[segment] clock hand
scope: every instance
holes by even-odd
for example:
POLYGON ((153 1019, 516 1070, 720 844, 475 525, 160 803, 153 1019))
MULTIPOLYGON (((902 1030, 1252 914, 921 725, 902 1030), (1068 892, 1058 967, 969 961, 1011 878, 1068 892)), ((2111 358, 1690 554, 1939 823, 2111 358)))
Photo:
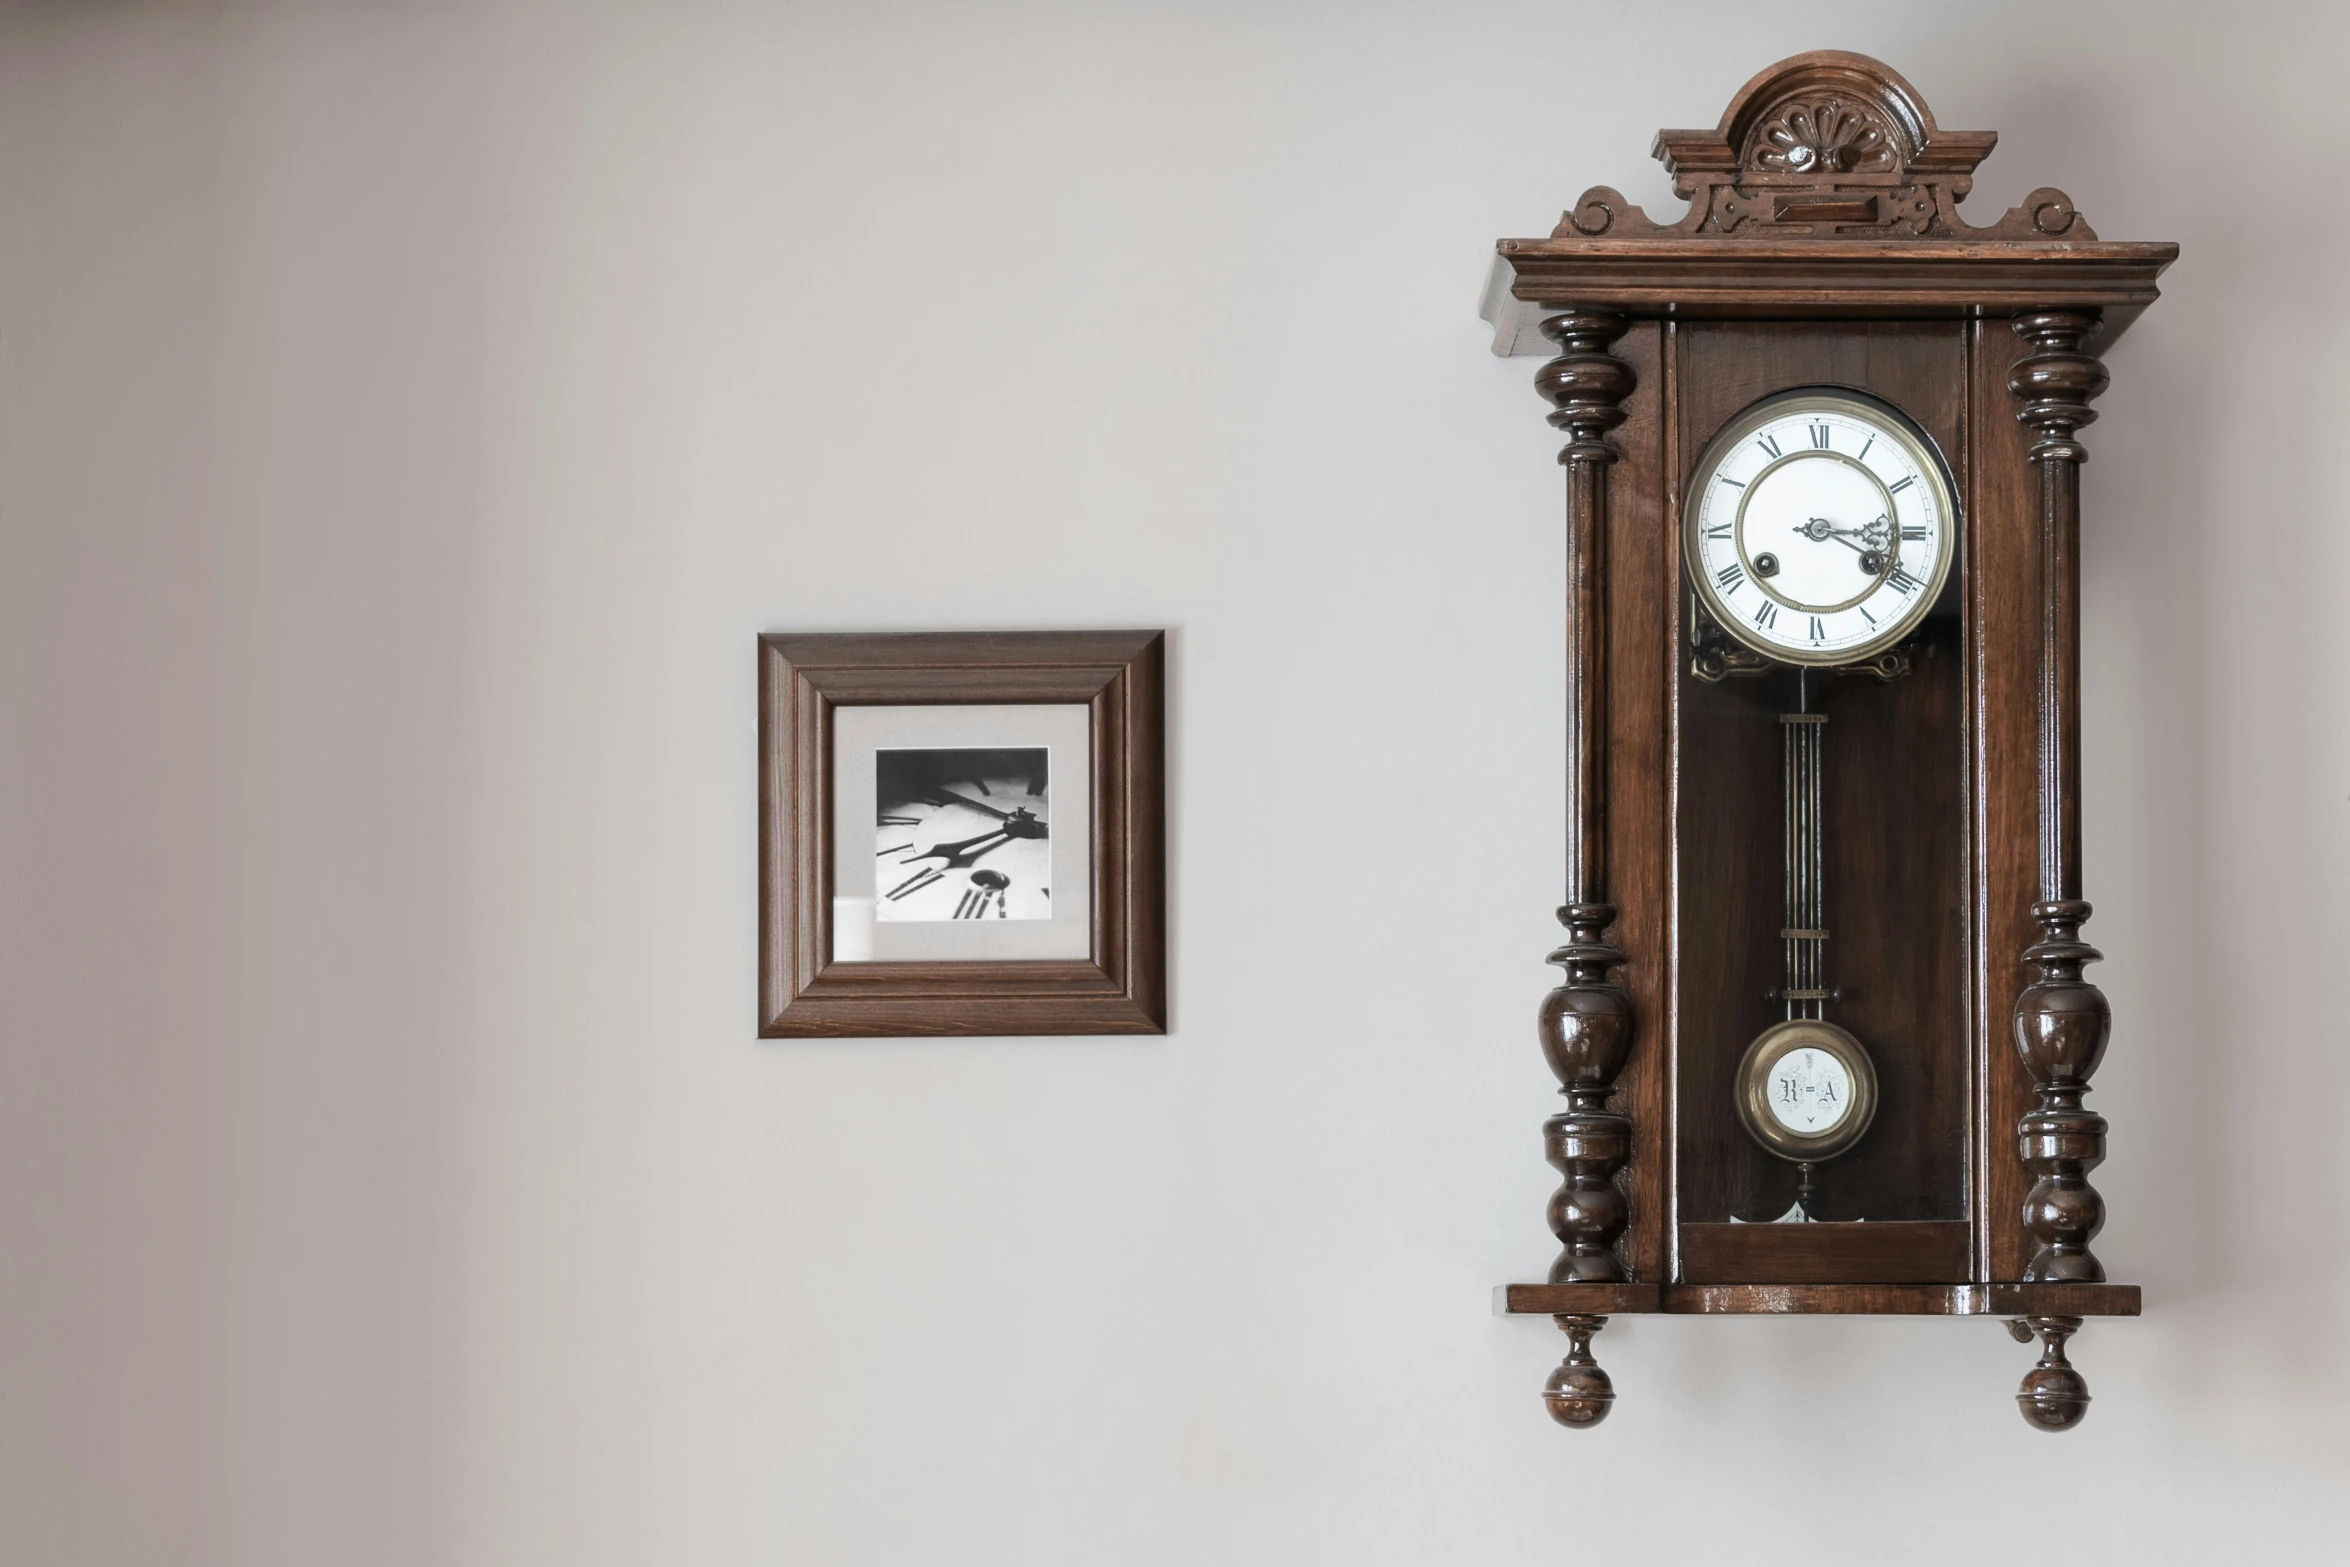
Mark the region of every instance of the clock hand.
POLYGON ((1864 555, 1870 552, 1867 544, 1854 542, 1855 536, 1866 540, 1874 526, 1841 530, 1823 518, 1811 518, 1806 523, 1797 525, 1795 531, 1816 542, 1832 539, 1864 555))
POLYGON ((931 803, 960 805, 1000 819, 1009 819, 1012 814, 942 787, 934 787, 928 791, 931 803))
POLYGON ((1048 825, 1021 808, 1009 813, 994 813, 1005 816, 1004 826, 968 839, 935 845, 922 853, 908 856, 904 864, 932 858, 942 859, 946 870, 966 868, 985 855, 1015 840, 1049 838, 1048 825))
POLYGON ((943 878, 945 872, 937 868, 927 868, 902 882, 884 896, 892 902, 943 878))
POLYGON ((1888 540, 1893 529, 1890 517, 1881 515, 1869 523, 1857 528, 1838 528, 1827 519, 1814 517, 1796 526, 1796 530, 1815 542, 1831 537, 1842 539, 1857 537, 1872 543, 1888 540))
POLYGON ((946 870, 965 868, 993 850, 1011 841, 1011 837, 1000 828, 965 840, 938 844, 920 854, 910 856, 904 863, 910 864, 918 861, 935 858, 942 860, 946 870))

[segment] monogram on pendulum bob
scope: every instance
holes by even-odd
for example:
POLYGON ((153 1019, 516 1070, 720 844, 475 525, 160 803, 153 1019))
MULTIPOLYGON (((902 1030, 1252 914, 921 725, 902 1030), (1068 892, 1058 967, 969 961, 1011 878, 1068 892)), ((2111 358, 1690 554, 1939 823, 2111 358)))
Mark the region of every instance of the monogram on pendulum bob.
POLYGON ((2106 1122, 2082 1102, 2111 1033, 2105 998, 2084 976, 2079 749, 2080 433, 2109 374, 2098 357, 2154 299, 2175 245, 2100 240, 2064 193, 2044 188, 1982 228, 1957 212, 1995 135, 1941 130, 1911 83, 1868 57, 1826 50, 1780 62, 1746 83, 1712 129, 1662 131, 1655 145, 1687 210, 1660 224, 1605 186, 1586 192, 1545 239, 1501 240, 1485 307, 1498 354, 1544 354, 1536 383, 1565 442, 1566 855, 1559 982, 1538 1009, 1539 1040, 1566 1104, 1543 1125, 1557 1254, 1542 1281, 1504 1287, 1506 1312, 1552 1317, 1570 1344, 1542 1396, 1559 1424, 1596 1426, 1617 1403, 1592 1343, 1613 1316, 1810 1313, 1996 1316, 2043 1349, 2016 1397, 2035 1429, 2069 1429, 2090 1403, 2066 1347, 2088 1318, 2137 1315, 2137 1287, 2110 1283, 2090 1247, 2104 1216, 2089 1176, 2105 1156, 2106 1122))

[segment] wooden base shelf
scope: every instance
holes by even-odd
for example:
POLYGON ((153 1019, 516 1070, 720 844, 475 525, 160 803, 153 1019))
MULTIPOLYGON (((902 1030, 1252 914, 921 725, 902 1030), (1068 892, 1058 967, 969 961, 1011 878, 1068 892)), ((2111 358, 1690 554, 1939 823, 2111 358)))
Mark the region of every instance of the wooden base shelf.
POLYGON ((1647 1314, 1804 1314, 2026 1317, 2107 1317, 2140 1315, 2140 1286, 2119 1284, 2038 1283, 1892 1284, 1697 1284, 1574 1283, 1504 1285, 1495 1290, 1496 1314, 1601 1316, 1647 1314))

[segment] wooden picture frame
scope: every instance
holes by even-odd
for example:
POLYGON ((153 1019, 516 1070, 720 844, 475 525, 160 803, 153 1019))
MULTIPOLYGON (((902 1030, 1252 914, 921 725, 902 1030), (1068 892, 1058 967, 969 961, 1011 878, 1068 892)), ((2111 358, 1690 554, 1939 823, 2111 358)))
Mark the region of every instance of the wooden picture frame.
POLYGON ((1164 916, 1163 632, 1154 631, 763 635, 759 640, 760 1036, 765 1038, 1164 1033, 1166 1023, 1164 916), (838 961, 835 954, 834 724, 842 708, 1084 704, 1088 746, 1090 953, 1084 958, 956 961, 838 961))

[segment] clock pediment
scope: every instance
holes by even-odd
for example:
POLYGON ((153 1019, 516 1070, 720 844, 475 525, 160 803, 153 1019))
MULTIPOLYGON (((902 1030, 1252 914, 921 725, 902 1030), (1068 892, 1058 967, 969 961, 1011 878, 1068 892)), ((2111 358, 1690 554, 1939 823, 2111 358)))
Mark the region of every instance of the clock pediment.
POLYGON ((1844 51, 1816 51, 1779 62, 1755 76, 1734 97, 1714 129, 1660 131, 1651 150, 1675 177, 1677 192, 1687 198, 1705 177, 1734 176, 1816 183, 1850 175, 1899 182, 1915 177, 1957 184, 1963 197, 1968 176, 1997 143, 1995 132, 1943 132, 1915 88, 1897 72, 1868 56, 1844 51))
POLYGON ((2057 239, 2092 243, 2098 238, 2064 193, 2044 187, 1987 228, 1970 225, 1955 209, 1970 191, 1973 171, 1997 144, 1995 132, 1943 131, 1920 95, 1898 72, 1867 56, 1843 51, 1815 51, 1777 63, 1746 83, 1713 129, 1660 130, 1651 150, 1673 176, 1675 193, 1691 204, 1681 218, 1660 225, 1610 187, 1595 187, 1561 218, 1552 238, 1711 236, 1756 239, 2057 239))
POLYGON ((1500 240, 1481 313, 1494 325, 1497 355, 1548 353, 1537 324, 1563 308, 1606 308, 1636 319, 1909 319, 2007 315, 2041 307, 2097 311, 2109 345, 2157 295, 2156 278, 2178 255, 2175 244, 2102 241, 2063 190, 2042 186, 1988 226, 1972 226, 1958 211, 1977 167, 1997 143, 1996 133, 1943 130, 1918 92, 1894 70, 1862 54, 1820 50, 1779 62, 1747 82, 1710 130, 1661 130, 1652 146, 1688 208, 1660 223, 1609 185, 1588 188, 1546 237, 1500 240))

